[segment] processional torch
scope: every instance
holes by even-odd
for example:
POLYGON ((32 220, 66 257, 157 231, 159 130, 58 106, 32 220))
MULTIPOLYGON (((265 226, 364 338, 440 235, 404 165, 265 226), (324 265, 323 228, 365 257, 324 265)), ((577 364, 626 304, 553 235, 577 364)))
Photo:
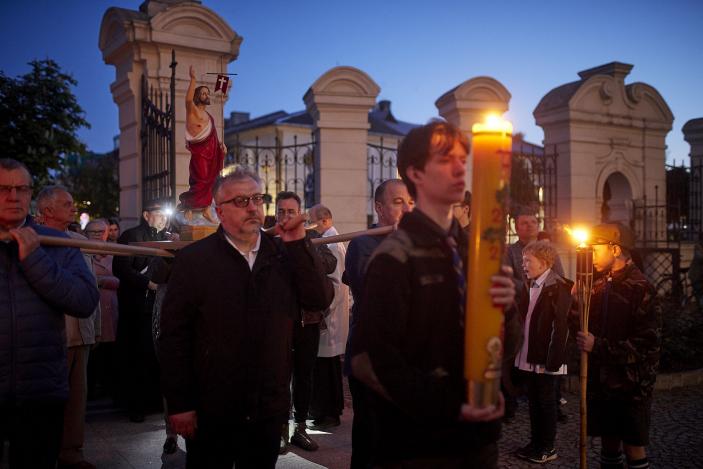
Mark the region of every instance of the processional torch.
MULTIPOLYGON (((581 243, 576 250, 576 291, 580 325, 580 329, 583 333, 588 334, 588 327, 591 295, 593 282, 593 248, 585 244, 587 234, 579 236, 575 232, 574 236, 580 238, 581 243)), ((588 352, 582 351, 580 355, 580 453, 580 469, 587 469, 587 387, 588 365, 588 352)))

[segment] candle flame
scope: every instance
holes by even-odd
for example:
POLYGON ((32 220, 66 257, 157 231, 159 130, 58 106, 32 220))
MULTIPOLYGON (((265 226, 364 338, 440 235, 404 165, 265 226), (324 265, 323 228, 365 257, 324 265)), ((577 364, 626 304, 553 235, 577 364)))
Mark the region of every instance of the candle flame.
POLYGON ((578 247, 585 247, 588 240, 590 236, 588 229, 581 227, 576 227, 572 228, 568 226, 564 226, 564 230, 571 236, 578 245, 578 247))
POLYGON ((472 127, 472 133, 490 132, 493 133, 504 133, 512 135, 513 127, 510 122, 502 118, 498 114, 492 113, 485 116, 483 123, 475 123, 472 127))

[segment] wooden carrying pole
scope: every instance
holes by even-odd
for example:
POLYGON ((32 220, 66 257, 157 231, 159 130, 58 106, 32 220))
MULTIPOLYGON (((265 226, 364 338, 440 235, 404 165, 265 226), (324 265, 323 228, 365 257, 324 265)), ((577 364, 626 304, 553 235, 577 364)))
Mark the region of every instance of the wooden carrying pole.
POLYGON ((311 244, 328 244, 349 241, 359 236, 366 235, 384 235, 389 234, 395 230, 395 226, 393 225, 380 227, 337 235, 321 238, 316 238, 311 240, 311 244))
MULTIPOLYGON (((391 225, 353 232, 332 236, 321 238, 314 238, 310 241, 313 245, 322 244, 327 244, 339 242, 345 242, 363 235, 385 235, 395 231, 395 226, 391 225)), ((130 246, 134 246, 169 249, 170 250, 178 250, 183 248, 192 243, 194 241, 149 241, 147 242, 141 242, 131 243, 130 246)), ((269 228, 268 232, 273 231, 269 228)))
MULTIPOLYGON (((591 294, 593 278, 593 249, 589 246, 579 246, 577 249, 576 282, 578 306, 580 322, 580 330, 587 334, 588 328, 591 294)), ((582 351, 580 355, 580 444, 580 469, 587 469, 587 388, 588 366, 588 352, 582 351)))
POLYGON ((91 240, 81 240, 77 239, 42 235, 38 235, 40 243, 44 245, 75 247, 84 250, 92 251, 92 253, 100 252, 113 255, 143 256, 174 257, 173 253, 165 250, 151 247, 127 245, 91 240))

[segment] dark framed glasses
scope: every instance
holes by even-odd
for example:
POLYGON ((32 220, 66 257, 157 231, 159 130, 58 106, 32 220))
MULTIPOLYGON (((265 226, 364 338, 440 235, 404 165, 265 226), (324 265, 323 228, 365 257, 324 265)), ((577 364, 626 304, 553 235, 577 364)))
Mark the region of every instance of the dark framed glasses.
POLYGON ((251 201, 255 206, 259 206, 265 203, 271 203, 272 199, 269 194, 254 194, 250 196, 235 196, 234 198, 221 202, 217 205, 222 205, 230 203, 239 208, 244 208, 248 206, 251 201))
POLYGON ((15 192, 16 190, 17 195, 28 196, 26 195, 31 195, 32 189, 31 185, 0 185, 0 195, 6 196, 10 194, 14 188, 15 192))

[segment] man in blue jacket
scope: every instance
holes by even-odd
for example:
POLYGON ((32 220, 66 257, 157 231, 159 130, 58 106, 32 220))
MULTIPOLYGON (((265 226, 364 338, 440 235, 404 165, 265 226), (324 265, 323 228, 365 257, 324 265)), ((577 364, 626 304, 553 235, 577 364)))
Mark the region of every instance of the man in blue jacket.
POLYGON ((0 392, 0 447, 9 439, 11 457, 10 468, 54 468, 60 447, 63 424, 63 410, 68 391, 64 313, 86 318, 92 314, 99 300, 99 294, 94 280, 79 251, 75 248, 40 246, 38 235, 68 237, 56 230, 36 225, 28 214, 32 191, 30 173, 22 163, 11 159, 0 159, 0 392))

